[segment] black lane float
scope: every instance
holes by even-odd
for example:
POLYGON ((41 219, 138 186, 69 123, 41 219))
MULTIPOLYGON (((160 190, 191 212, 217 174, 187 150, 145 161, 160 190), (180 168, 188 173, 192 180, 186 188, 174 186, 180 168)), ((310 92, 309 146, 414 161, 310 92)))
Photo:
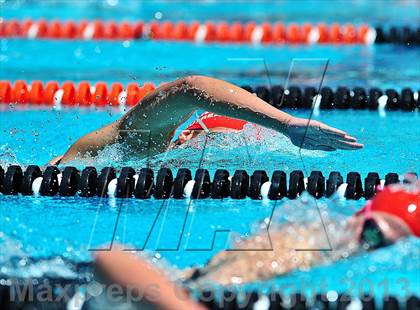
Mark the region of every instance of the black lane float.
POLYGON ((382 180, 377 172, 371 172, 364 178, 357 172, 348 172, 345 179, 338 171, 329 172, 328 177, 320 171, 312 171, 307 178, 301 170, 294 170, 287 175, 285 171, 277 170, 273 171, 270 178, 265 170, 256 170, 250 176, 246 170, 236 170, 232 176, 227 169, 216 169, 212 181, 208 169, 197 169, 193 179, 191 170, 187 168, 179 168, 175 176, 170 168, 161 168, 155 173, 151 168, 144 168, 137 170, 131 167, 123 167, 118 173, 114 167, 103 167, 99 173, 95 167, 86 167, 81 171, 71 166, 64 167, 61 171, 57 166, 48 166, 42 171, 37 165, 30 165, 24 169, 17 165, 11 165, 5 171, 0 166, 0 191, 5 195, 29 195, 52 196, 109 197, 147 199, 154 197, 156 199, 182 199, 186 198, 197 199, 204 199, 208 198, 219 199, 227 198, 236 199, 250 198, 254 200, 264 199, 279 200, 283 198, 296 199, 305 191, 316 198, 329 197, 336 193, 341 197, 348 199, 357 200, 362 198, 369 199, 373 197, 379 188, 391 184, 405 182, 407 178, 417 178, 417 174, 413 172, 401 177, 396 173, 387 173, 382 180))

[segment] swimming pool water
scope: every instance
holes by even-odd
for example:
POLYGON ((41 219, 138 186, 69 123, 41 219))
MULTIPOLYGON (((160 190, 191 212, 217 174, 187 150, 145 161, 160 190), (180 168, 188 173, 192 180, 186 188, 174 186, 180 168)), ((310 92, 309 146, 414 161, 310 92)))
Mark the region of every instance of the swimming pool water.
POLYGON ((279 21, 298 22, 321 22, 366 23, 400 25, 411 24, 418 21, 420 14, 418 10, 418 3, 414 0, 395 1, 379 0, 371 1, 361 0, 339 0, 333 2, 320 0, 272 1, 267 0, 251 1, 234 1, 230 0, 214 1, 197 1, 199 2, 162 0, 152 1, 117 0, 61 1, 48 2, 24 0, 17 1, 1 0, 2 10, 2 17, 7 18, 22 18, 71 19, 75 20, 88 19, 106 19, 135 20, 140 19, 149 20, 159 17, 163 20, 232 20, 245 21, 254 20, 260 22, 268 21, 273 22, 279 21))
MULTIPOLYGON (((286 46, 200 45, 195 44, 139 41, 133 42, 99 42, 31 40, 1 40, 0 45, 0 79, 95 81, 118 82, 152 82, 156 84, 189 74, 210 75, 242 85, 285 84, 294 58, 289 85, 305 85, 318 87, 326 59, 330 61, 323 85, 330 86, 396 88, 410 87, 414 90, 420 89, 419 48, 395 46, 286 46)), ((190 251, 187 247, 209 245, 214 229, 228 229, 245 236, 251 233, 254 225, 270 215, 274 207, 281 211, 282 202, 215 200, 194 201, 190 206, 188 201, 141 201, 137 200, 29 197, 0 197, 0 262, 3 266, 0 272, 25 275, 42 272, 39 268, 18 265, 21 257, 31 257, 47 262, 45 271, 51 271, 50 257, 60 256, 73 261, 90 261, 92 248, 102 247, 109 243, 120 213, 114 241, 142 248, 147 238, 146 249, 159 249, 155 254, 155 260, 164 260, 179 268, 203 264, 218 251, 226 247, 227 234, 218 234, 213 251, 190 251), (148 233, 158 213, 160 215, 149 238, 148 233)), ((420 113, 387 112, 385 116, 377 112, 347 110, 343 111, 321 111, 315 118, 355 135, 366 146, 363 150, 351 152, 300 151, 282 136, 263 129, 264 141, 254 139, 254 128, 247 128, 246 135, 212 136, 204 154, 203 167, 213 172, 216 168, 245 169, 250 173, 255 169, 292 171, 299 168, 307 175, 313 170, 320 170, 326 175, 331 171, 338 171, 343 175, 350 171, 357 171, 363 176, 372 171, 378 172, 382 177, 389 172, 420 172, 420 113)), ((209 1, 202 6, 194 6, 183 3, 122 1, 52 3, 24 1, 16 2, 1 2, 3 18, 57 18, 152 19, 158 11, 167 19, 230 20, 235 13, 235 20, 319 22, 368 22, 374 24, 418 24, 419 16, 418 3, 406 1, 342 1, 332 7, 328 1, 303 2, 299 4, 259 2, 253 4, 209 1)), ((62 154, 79 136, 121 117, 122 110, 34 110, 13 106, 0 106, 0 165, 4 167, 10 164, 44 164, 53 157, 62 154)), ((373 284, 375 296, 386 295, 386 290, 401 297, 420 290, 419 269, 419 241, 413 238, 373 253, 365 254, 327 266, 321 266, 306 272, 298 272, 255 285, 262 287, 275 284, 284 288, 308 284, 324 291, 330 289, 355 294, 373 284)), ((164 164, 175 169, 181 167, 198 168, 204 141, 202 137, 182 147, 152 158, 152 167, 157 169, 164 164)), ((118 148, 110 147, 100 154, 93 164, 97 167, 108 165, 142 167, 145 160, 123 158, 118 148)), ((364 204, 363 200, 328 205, 330 212, 348 216, 364 204)), ((299 117, 309 117, 311 111, 287 111, 299 117)), ((65 264, 60 264, 56 270, 62 273, 69 271, 65 264)), ((73 162, 76 167, 83 167, 87 163, 73 162)))
POLYGON ((3 78, 31 80, 40 79, 44 81, 55 80, 61 82, 67 80, 75 81, 88 80, 92 82, 100 81, 128 83, 135 81, 139 83, 152 82, 157 84, 191 74, 211 75, 240 85, 249 84, 254 85, 285 84, 290 70, 291 78, 288 85, 302 85, 318 87, 320 83, 325 64, 329 61, 323 85, 331 86, 394 88, 398 90, 405 87, 418 88, 419 67, 415 65, 418 61, 419 51, 416 47, 408 48, 397 46, 267 46, 208 44, 194 44, 179 42, 134 41, 130 43, 98 41, 36 41, 15 39, 13 40, 1 40, 1 71, 8 74, 3 78), (395 55, 404 54, 395 62, 395 55))

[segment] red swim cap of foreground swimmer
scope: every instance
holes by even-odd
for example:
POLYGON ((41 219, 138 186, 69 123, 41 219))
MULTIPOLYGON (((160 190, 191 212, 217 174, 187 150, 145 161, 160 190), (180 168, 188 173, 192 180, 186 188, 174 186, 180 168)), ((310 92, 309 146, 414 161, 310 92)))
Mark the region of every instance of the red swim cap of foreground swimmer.
POLYGON ((383 212, 397 217, 404 221, 410 229, 413 235, 420 238, 420 188, 416 188, 414 191, 410 191, 400 186, 391 185, 386 187, 373 198, 358 214, 365 212, 369 207, 371 211, 383 212))
POLYGON ((247 122, 242 120, 237 119, 218 115, 211 112, 206 112, 200 115, 199 119, 190 124, 187 128, 187 130, 204 130, 202 123, 208 129, 216 128, 220 127, 225 128, 236 130, 242 130, 247 122))

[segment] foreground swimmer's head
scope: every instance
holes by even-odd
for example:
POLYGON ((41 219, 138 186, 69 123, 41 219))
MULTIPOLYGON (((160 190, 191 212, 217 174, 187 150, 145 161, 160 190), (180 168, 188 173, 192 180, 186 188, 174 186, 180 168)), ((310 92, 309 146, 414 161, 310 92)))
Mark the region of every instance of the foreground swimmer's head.
POLYGON ((180 145, 194 138, 198 135, 206 131, 215 132, 229 132, 242 130, 247 122, 242 120, 227 117, 218 115, 210 112, 206 112, 201 114, 199 118, 188 126, 187 129, 182 131, 175 142, 176 145, 180 145))
POLYGON ((356 233, 362 246, 369 250, 375 249, 389 245, 401 238, 412 235, 420 238, 420 188, 418 184, 410 189, 397 185, 392 185, 384 188, 384 190, 377 194, 375 198, 368 202, 364 208, 357 213, 351 224, 356 229, 356 233))

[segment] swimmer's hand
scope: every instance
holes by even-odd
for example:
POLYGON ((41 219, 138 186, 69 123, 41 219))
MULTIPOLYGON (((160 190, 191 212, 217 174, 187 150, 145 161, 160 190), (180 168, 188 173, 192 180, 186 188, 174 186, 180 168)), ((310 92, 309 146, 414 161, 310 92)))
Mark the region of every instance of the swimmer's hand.
POLYGON ((334 151, 338 149, 349 150, 354 150, 363 148, 363 144, 357 143, 357 139, 348 135, 346 132, 336 129, 318 121, 299 118, 292 118, 288 123, 286 135, 288 135, 292 143, 297 146, 306 149, 313 150, 334 151))

